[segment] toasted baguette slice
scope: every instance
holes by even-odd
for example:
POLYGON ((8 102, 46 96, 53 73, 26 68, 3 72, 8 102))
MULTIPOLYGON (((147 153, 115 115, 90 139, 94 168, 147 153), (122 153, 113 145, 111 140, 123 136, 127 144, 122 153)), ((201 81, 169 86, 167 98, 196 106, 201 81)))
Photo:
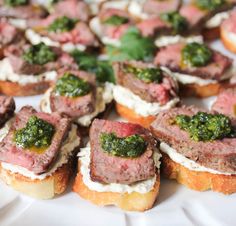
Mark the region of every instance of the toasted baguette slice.
POLYGON ((204 98, 217 95, 219 93, 220 89, 223 85, 225 83, 214 83, 202 86, 201 86, 197 84, 184 84, 186 85, 180 84, 180 95, 183 97, 195 97, 204 98))
POLYGON ((225 47, 226 48, 230 51, 234 53, 236 53, 236 43, 230 39, 229 34, 224 28, 224 26, 221 26, 220 31, 220 37, 222 42, 225 47))
POLYGON ((204 28, 202 34, 203 36, 205 41, 212 41, 219 38, 220 36, 220 28, 219 26, 214 28, 209 29, 205 28, 205 30, 204 28))
POLYGON ((22 85, 16 82, 4 81, 0 81, 0 93, 10 96, 29 96, 38 95, 44 93, 49 87, 51 82, 47 81, 43 81, 36 83, 29 83, 25 85, 22 85))
POLYGON ((160 176, 161 175, 157 174, 157 179, 155 184, 153 188, 150 192, 143 194, 135 192, 129 193, 131 194, 126 193, 104 192, 99 192, 91 190, 85 185, 83 181, 82 174, 78 171, 73 187, 73 191, 79 194, 82 198, 91 202, 96 205, 103 206, 110 205, 114 205, 124 210, 129 211, 144 211, 149 209, 152 208, 156 200, 159 193, 160 181, 160 176))
POLYGON ((150 124, 155 120, 155 116, 150 116, 144 117, 140 115, 139 115, 134 111, 131 109, 127 108, 127 107, 122 105, 118 103, 116 103, 116 110, 119 115, 123 118, 127 119, 130 122, 138 124, 146 128, 149 128, 150 124))
POLYGON ((10 186, 14 189, 20 192, 30 196, 37 199, 50 199, 54 197, 56 195, 63 193, 66 189, 68 185, 70 179, 73 173, 73 168, 74 170, 75 166, 73 158, 72 158, 65 164, 64 164, 59 168, 51 175, 42 180, 36 179, 34 180, 24 176, 17 173, 12 173, 8 170, 7 170, 0 166, 0 179, 2 179, 6 184, 10 186))
POLYGON ((170 159, 168 155, 164 153, 162 153, 162 159, 161 170, 163 174, 163 175, 170 179, 175 179, 179 183, 184 185, 190 188, 191 189, 199 191, 203 191, 211 189, 211 190, 225 194, 231 194, 236 192, 236 175, 228 175, 214 174, 206 172, 201 172, 189 170, 189 169, 175 162, 171 159, 170 159))

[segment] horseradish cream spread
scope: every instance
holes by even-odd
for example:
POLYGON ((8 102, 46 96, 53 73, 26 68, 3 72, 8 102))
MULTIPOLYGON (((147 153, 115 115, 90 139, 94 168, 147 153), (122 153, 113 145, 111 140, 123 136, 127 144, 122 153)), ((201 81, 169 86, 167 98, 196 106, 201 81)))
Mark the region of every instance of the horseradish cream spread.
POLYGON ((189 159, 184 156, 180 154, 174 149, 167 144, 163 142, 161 142, 160 147, 161 151, 167 154, 174 162, 178 163, 183 166, 189 169, 190 170, 202 172, 208 172, 214 174, 233 175, 230 173, 226 173, 228 172, 223 173, 219 171, 202 166, 194 161, 189 159))
POLYGON ((164 36, 158 37, 155 41, 155 45, 158 47, 166 46, 170 44, 173 44, 181 42, 189 43, 194 42, 203 43, 203 37, 200 35, 194 36, 184 37, 180 35, 177 35, 173 36, 164 36))
POLYGON ((26 29, 27 27, 27 21, 25 19, 21 19, 11 18, 9 19, 9 23, 17 28, 22 29, 26 29))
MULTIPOLYGON (((132 185, 118 184, 119 183, 104 184, 97 182, 92 181, 90 177, 90 147, 89 145, 84 148, 81 148, 81 150, 78 154, 79 159, 81 163, 80 170, 81 173, 83 177, 83 181, 84 183, 89 189, 100 192, 108 192, 129 193, 136 192, 144 194, 150 191, 151 191, 156 181, 156 176, 154 176, 154 177, 144 181, 138 182, 132 185)), ((153 155, 155 164, 158 170, 160 166, 160 162, 161 154, 156 151, 157 152, 153 155)))
MULTIPOLYGON (((191 75, 181 73, 177 72, 171 72, 168 68, 164 67, 160 67, 178 81, 183 84, 197 84, 201 86, 207 85, 209 84, 213 84, 218 82, 217 80, 209 79, 203 79, 199 77, 191 75)), ((232 77, 234 69, 232 68, 226 72, 224 76, 221 77, 221 80, 225 80, 230 78, 231 77, 232 77)))
POLYGON ((138 17, 142 19, 146 19, 149 18, 149 15, 143 12, 143 5, 144 1, 143 0, 139 1, 141 0, 138 1, 136 0, 132 0, 129 5, 128 9, 129 13, 133 15, 134 16, 138 17))
POLYGON ((67 138, 62 146, 55 163, 49 171, 45 173, 38 175, 35 174, 27 169, 23 167, 7 163, 2 162, 1 165, 4 169, 8 170, 12 173, 18 173, 33 180, 36 179, 42 180, 51 175, 59 168, 63 165, 67 163, 70 157, 73 153, 74 149, 80 145, 80 140, 77 135, 77 127, 76 125, 72 125, 72 127, 67 138))
POLYGON ((46 45, 51 46, 57 47, 61 47, 63 51, 70 52, 76 49, 81 50, 79 51, 84 51, 86 48, 87 47, 81 44, 75 44, 70 42, 62 44, 61 44, 58 42, 52 40, 48 37, 44 36, 42 36, 38 33, 31 29, 27 29, 25 33, 26 37, 30 42, 30 43, 34 45, 38 44, 42 42, 46 45))
POLYGON ((114 100, 118 103, 131 109, 137 113, 138 114, 145 117, 158 114, 161 111, 172 108, 173 107, 179 102, 179 98, 175 98, 171 100, 164 105, 160 105, 160 103, 153 103, 147 102, 139 97, 140 96, 136 95, 128 89, 118 85, 114 85, 113 92, 114 100))
POLYGON ((225 11, 227 12, 222 12, 218 13, 211 18, 206 22, 205 27, 209 29, 212 28, 214 28, 220 26, 220 25, 223 21, 224 20, 229 18, 230 12, 231 11, 225 11))
MULTIPOLYGON (((104 111, 106 107, 106 104, 110 103, 113 99, 113 93, 112 95, 113 89, 113 84, 107 82, 107 83, 104 84, 104 87, 98 87, 97 89, 96 100, 96 104, 95 111, 91 113, 78 118, 76 121, 77 122, 81 125, 84 126, 89 126, 91 123, 92 119, 100 113, 104 111)), ((51 111, 50 102, 50 94, 52 91, 52 89, 49 89, 45 94, 41 102, 41 110, 44 112, 49 113, 53 112, 51 111)))
POLYGON ((17 74, 15 73, 11 64, 8 58, 4 58, 4 59, 0 61, 0 80, 5 81, 17 82, 18 83, 22 85, 25 85, 31 83, 37 83, 43 81, 51 81, 55 80, 57 76, 57 72, 55 71, 51 71, 43 73, 39 75, 29 75, 17 74))
POLYGON ((3 126, 0 130, 0 143, 8 133, 10 129, 13 119, 13 118, 9 120, 5 123, 4 128, 3 126))

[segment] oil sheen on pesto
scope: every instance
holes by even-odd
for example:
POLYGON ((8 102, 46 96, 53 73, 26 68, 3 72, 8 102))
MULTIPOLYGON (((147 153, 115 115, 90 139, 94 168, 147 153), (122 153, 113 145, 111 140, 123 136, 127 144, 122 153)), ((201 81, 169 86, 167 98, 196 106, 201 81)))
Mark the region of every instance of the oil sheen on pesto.
POLYGON ((204 44, 203 44, 195 42, 187 44, 186 45, 182 50, 182 60, 185 65, 188 65, 192 67, 199 67, 206 66, 211 60, 212 56, 212 52, 210 48, 209 48, 204 44))
POLYGON ((145 151, 147 147, 147 142, 139 135, 133 135, 126 137, 123 138, 117 137, 115 133, 102 133, 100 136, 100 143, 103 150, 105 152, 112 155, 122 157, 137 157, 143 154, 145 151))
POLYGON ((188 132, 191 138, 192 139, 196 141, 211 141, 226 138, 230 138, 235 137, 236 133, 233 127, 232 127, 230 119, 226 116, 222 114, 213 114, 202 112, 198 112, 198 113, 192 116, 182 115, 177 115, 175 119, 176 124, 182 129, 188 132))
POLYGON ((86 81, 73 74, 69 73, 65 73, 62 77, 57 80, 55 88, 55 92, 61 96, 72 97, 76 97, 83 96, 89 93, 91 90, 90 84, 86 81))
POLYGON ((62 32, 66 32, 72 30, 74 28, 77 21, 77 20, 69 18, 65 16, 61 17, 60 17, 54 20, 55 21, 51 23, 48 28, 49 31, 58 33, 62 32))
POLYGON ((36 116, 31 116, 26 124, 27 125, 23 128, 15 131, 14 138, 16 145, 25 149, 25 148, 29 149, 34 147, 37 148, 45 148, 49 146, 50 146, 52 138, 55 132, 55 129, 53 125, 44 120, 39 118, 36 116))
POLYGON ((152 67, 146 68, 140 68, 134 67, 130 65, 127 65, 124 70, 127 73, 132 73, 134 75, 139 79, 146 83, 161 83, 162 81, 163 76, 162 75, 162 71, 161 69, 156 67, 157 68, 152 67))
POLYGON ((161 19, 169 23, 172 27, 174 31, 174 33, 181 33, 186 31, 188 27, 188 22, 185 17, 181 16, 178 12, 174 11, 172 12, 170 12, 161 14, 161 19))
POLYGON ((45 45, 44 43, 40 43, 36 45, 33 45, 26 50, 22 56, 24 60, 30 64, 34 64, 43 65, 49 62, 55 61, 56 59, 56 55, 50 47, 45 45))

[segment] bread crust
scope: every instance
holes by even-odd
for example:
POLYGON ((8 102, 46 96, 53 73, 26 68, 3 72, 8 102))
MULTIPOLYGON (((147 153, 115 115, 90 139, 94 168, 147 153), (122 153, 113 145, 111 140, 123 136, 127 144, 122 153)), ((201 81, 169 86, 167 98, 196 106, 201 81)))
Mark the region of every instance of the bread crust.
POLYGON ((220 28, 219 26, 217 27, 208 29, 208 28, 203 29, 202 35, 203 35, 205 41, 212 41, 220 37, 220 28))
POLYGON ((0 163, 0 177, 6 184, 10 186, 14 189, 25 194, 37 199, 50 199, 54 197, 56 195, 62 194, 66 189, 68 185, 70 179, 73 173, 73 169, 75 168, 75 161, 71 157, 68 162, 64 164, 60 167, 51 175, 42 180, 36 179, 31 179, 22 175, 18 173, 13 173, 8 170, 4 169, 0 163))
POLYGON ((50 86, 50 84, 53 82, 47 81, 43 81, 35 83, 29 83, 25 85, 22 85, 16 82, 4 81, 0 81, 0 93, 10 96, 32 96, 41 94, 45 92, 50 86))
POLYGON ((116 103, 116 110, 119 115, 123 118, 127 119, 130 122, 138 124, 146 128, 149 128, 150 124, 155 120, 155 116, 150 116, 144 117, 140 115, 139 115, 134 111, 125 106, 118 103, 116 103))
POLYGON ((220 29, 220 37, 222 42, 225 47, 226 48, 230 51, 234 53, 236 53, 236 43, 232 41, 228 38, 229 36, 228 37, 228 32, 225 30, 223 26, 221 26, 220 29))
POLYGON ((157 179, 153 189, 150 192, 143 194, 135 192, 129 193, 103 192, 99 192, 91 190, 85 185, 83 181, 82 174, 78 171, 73 187, 73 191, 79 194, 81 198, 82 198, 91 202, 96 205, 101 206, 114 205, 124 210, 129 211, 138 211, 142 212, 144 211, 152 208, 156 200, 159 193, 160 183, 160 176, 161 175, 157 174, 157 179))
POLYGON ((224 84, 225 83, 213 83, 207 85, 201 86, 197 84, 180 84, 180 96, 185 97, 193 97, 204 98, 217 95, 219 92, 221 88, 224 84))
POLYGON ((207 172, 202 172, 189 170, 189 169, 173 161, 167 154, 163 153, 162 154, 162 158, 161 171, 164 176, 170 179, 175 179, 179 183, 184 185, 191 189, 199 191, 203 191, 211 189, 211 190, 222 193, 228 195, 236 192, 236 175, 230 175, 214 174, 207 172))

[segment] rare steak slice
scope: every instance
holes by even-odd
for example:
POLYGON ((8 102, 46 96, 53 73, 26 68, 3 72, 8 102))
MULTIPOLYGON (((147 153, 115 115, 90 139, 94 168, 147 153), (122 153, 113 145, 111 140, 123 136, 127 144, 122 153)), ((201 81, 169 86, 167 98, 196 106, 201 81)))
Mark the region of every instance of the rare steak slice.
POLYGON ((53 5, 53 13, 55 13, 59 15, 66 16, 72 18, 77 19, 81 21, 88 21, 88 20, 90 16, 90 11, 89 7, 84 1, 76 0, 63 0, 65 1, 60 1, 53 5))
POLYGON ((4 96, 0 96, 0 128, 4 125, 6 121, 10 119, 14 114, 15 108, 15 102, 13 98, 12 97, 4 96))
POLYGON ((13 44, 4 49, 4 55, 10 62, 13 69, 15 73, 19 74, 30 75, 36 75, 49 71, 57 70, 61 69, 65 70, 72 69, 77 69, 77 66, 72 56, 71 56, 67 53, 62 51, 60 48, 54 47, 49 47, 54 54, 55 54, 55 58, 54 61, 49 62, 42 65, 29 63, 23 57, 24 52, 31 47, 29 44, 24 44, 20 46, 15 44, 13 44))
POLYGON ((225 56, 219 52, 214 50, 210 50, 212 51, 212 55, 211 60, 206 66, 198 67, 193 67, 186 65, 183 66, 182 61, 182 53, 181 55, 182 50, 185 46, 185 44, 183 43, 176 43, 178 44, 174 44, 163 47, 158 51, 154 60, 154 64, 160 66, 166 67, 170 69, 171 71, 175 72, 179 72, 185 74, 199 77, 203 79, 211 79, 219 81, 222 80, 226 79, 225 74, 230 69, 232 65, 232 61, 229 57, 225 56))
POLYGON ((155 149, 156 144, 149 131, 140 126, 135 124, 95 119, 90 130, 91 159, 90 166, 90 175, 92 180, 102 183, 113 183, 130 184, 148 179, 155 175, 155 167, 153 157, 153 153, 155 149), (114 156, 103 151, 100 141, 100 135, 103 133, 115 133, 119 137, 125 137, 130 136, 135 134, 143 137, 148 143, 147 149, 141 156, 134 158, 126 158, 114 156))
POLYGON ((182 2, 181 0, 169 0, 165 1, 159 0, 146 0, 143 5, 143 12, 149 14, 160 15, 160 14, 174 11, 178 11, 179 8, 182 2))
POLYGON ((41 18, 45 17, 47 14, 46 10, 40 6, 31 4, 19 6, 8 6, 3 2, 6 0, 0 0, 0 17, 11 17, 21 19, 41 18))
POLYGON ((36 174, 41 174, 48 171, 56 159, 62 145, 64 141, 67 137, 70 129, 71 123, 68 118, 64 118, 57 113, 48 114, 44 113, 38 112, 30 106, 25 106, 17 113, 11 126, 10 130, 6 136, 0 144, 0 161, 23 167, 36 174), (31 116, 35 116, 46 121, 54 126, 55 132, 52 138, 50 146, 45 149, 42 153, 34 151, 35 150, 25 149, 17 145, 14 141, 14 137, 15 131, 25 127, 28 120, 31 116))
POLYGON ((84 115, 91 113, 95 110, 96 94, 96 79, 94 74, 92 74, 82 71, 71 71, 71 73, 86 81, 90 84, 91 88, 91 92, 83 96, 76 97, 70 98, 72 97, 61 96, 57 94, 55 90, 52 91, 50 95, 50 105, 52 112, 56 111, 62 114, 65 114, 75 119, 84 115))
POLYGON ((205 167, 216 170, 223 173, 236 173, 236 151, 235 147, 236 143, 236 138, 225 138, 220 140, 208 141, 196 141, 192 140, 187 132, 174 123, 176 116, 182 114, 191 116, 202 110, 192 106, 188 107, 185 107, 169 109, 168 111, 164 111, 158 114, 155 121, 151 125, 151 130, 155 137, 162 142, 166 143, 174 149, 180 154, 193 161, 205 167))
POLYGON ((236 87, 232 87, 232 88, 225 89, 221 90, 221 91, 216 100, 212 106, 212 110, 219 113, 224 114, 232 118, 236 119, 236 87))
POLYGON ((116 80, 117 84, 122 86, 128 89, 138 96, 142 99, 148 102, 158 102, 162 105, 166 104, 170 100, 175 97, 177 97, 178 87, 174 79, 167 74, 166 72, 162 71, 162 79, 160 83, 150 82, 152 83, 147 83, 135 76, 135 74, 127 71, 130 66, 133 68, 143 69, 152 68, 157 68, 151 64, 134 61, 130 62, 117 62, 113 64, 116 80))

